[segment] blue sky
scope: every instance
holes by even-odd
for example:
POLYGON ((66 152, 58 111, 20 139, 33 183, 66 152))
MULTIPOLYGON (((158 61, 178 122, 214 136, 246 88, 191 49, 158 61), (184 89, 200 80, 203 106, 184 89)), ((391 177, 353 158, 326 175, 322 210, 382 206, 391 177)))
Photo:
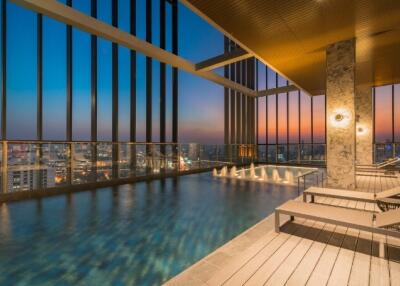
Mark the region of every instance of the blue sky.
MULTIPOLYGON (((7 72, 8 112, 7 117, 8 135, 9 139, 36 139, 36 80, 37 60, 36 55, 37 19, 35 14, 11 3, 7 3, 7 17, 7 72)), ((222 110, 223 104, 222 87, 202 79, 180 71, 179 76, 179 129, 180 141, 185 142, 221 143, 223 134, 222 110)), ((43 87, 44 139, 64 140, 66 135, 65 129, 66 119, 66 26, 44 16, 43 27, 43 87)), ((73 140, 90 140, 90 35, 73 28, 73 140)), ((183 5, 179 3, 179 55, 193 62, 199 61, 223 52, 223 36, 183 5)), ((111 69, 111 43, 99 38, 98 43, 98 140, 111 140, 111 84, 112 80, 111 69)), ((129 91, 130 87, 129 52, 126 48, 119 46, 119 140, 129 139, 129 91)), ((138 54, 137 63, 137 141, 145 141, 145 56, 138 54)), ((153 141, 159 141, 159 62, 153 60, 153 141)), ((146 30, 145 15, 145 0, 137 0, 137 37, 144 39, 146 30)), ((129 0, 119 0, 119 27, 124 30, 129 31, 129 0)), ((111 0, 98 0, 98 19, 111 24, 111 0)), ((159 1, 153 1, 153 16, 152 39, 154 44, 159 46, 159 1)), ((171 83, 167 82, 167 139, 171 139, 172 100, 171 95, 171 83)), ((90 14, 90 0, 76 0, 72 2, 74 8, 86 14, 90 14)), ((167 50, 171 50, 171 7, 167 4, 167 50)), ((171 79, 171 68, 167 67, 167 78, 171 79)))

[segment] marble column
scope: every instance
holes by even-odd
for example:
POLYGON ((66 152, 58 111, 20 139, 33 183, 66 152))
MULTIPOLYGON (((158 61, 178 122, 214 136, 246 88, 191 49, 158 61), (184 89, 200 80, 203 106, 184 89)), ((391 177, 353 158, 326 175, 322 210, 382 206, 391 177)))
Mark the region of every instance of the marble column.
POLYGON ((368 85, 357 85, 356 88, 356 98, 355 102, 356 114, 356 163, 359 165, 368 165, 373 163, 373 110, 372 87, 368 85))
POLYGON ((329 45, 326 50, 326 89, 327 111, 327 175, 328 179, 327 183, 331 187, 345 189, 354 189, 356 186, 355 165, 356 149, 356 135, 355 100, 355 40, 351 39, 329 45))

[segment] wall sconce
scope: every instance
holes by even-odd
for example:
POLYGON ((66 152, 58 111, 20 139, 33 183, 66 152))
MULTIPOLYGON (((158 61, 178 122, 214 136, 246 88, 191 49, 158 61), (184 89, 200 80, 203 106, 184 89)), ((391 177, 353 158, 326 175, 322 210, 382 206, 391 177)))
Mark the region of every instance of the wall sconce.
POLYGON ((362 135, 360 136, 367 134, 368 132, 368 128, 367 128, 363 126, 358 126, 356 130, 357 131, 357 135, 362 135))
POLYGON ((341 114, 336 114, 335 116, 335 120, 338 122, 342 121, 344 118, 345 117, 341 114))
POLYGON ((343 108, 341 108, 333 111, 330 117, 331 126, 339 128, 343 128, 347 127, 350 121, 351 116, 348 110, 343 108))

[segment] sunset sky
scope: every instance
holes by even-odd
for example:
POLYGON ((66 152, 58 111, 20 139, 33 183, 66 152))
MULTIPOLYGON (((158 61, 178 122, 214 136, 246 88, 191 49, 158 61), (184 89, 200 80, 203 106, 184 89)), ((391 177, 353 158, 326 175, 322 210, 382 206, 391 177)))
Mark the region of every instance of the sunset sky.
MULTIPOLYGON (((36 57, 37 19, 35 14, 7 1, 7 87, 8 105, 7 122, 9 139, 36 139, 36 79, 37 61, 36 57)), ((179 76, 179 142, 223 143, 223 87, 208 81, 180 71, 179 76)), ((43 27, 43 86, 44 138, 51 140, 65 140, 66 110, 66 26, 44 16, 43 27)), ((90 140, 90 35, 73 28, 73 140, 90 140)), ((223 52, 223 35, 200 18, 183 5, 179 3, 179 55, 193 62, 197 62, 217 55, 223 52)), ((111 43, 99 38, 98 45, 98 140, 111 140, 111 82, 111 43)), ((268 131, 266 129, 266 98, 259 98, 259 143, 265 143, 268 132, 268 143, 276 143, 276 116, 275 103, 278 99, 278 143, 287 143, 287 125, 286 94, 268 97, 268 131)), ((129 52, 125 47, 119 47, 119 140, 127 140, 129 136, 129 93, 130 89, 129 52)), ((376 141, 392 140, 391 97, 392 87, 376 88, 376 141)), ((137 141, 145 141, 145 56, 138 54, 137 62, 137 141)), ((316 96, 314 100, 314 143, 324 142, 325 126, 325 104, 323 96, 316 96)), ((311 142, 311 98, 302 92, 300 99, 301 105, 300 127, 301 135, 300 141, 311 142)), ((153 60, 153 141, 159 141, 159 63, 153 60)), ((288 97, 289 103, 289 142, 298 142, 298 113, 297 92, 291 92, 288 97)), ((171 95, 171 68, 167 67, 167 140, 171 140, 172 100, 171 95)), ((137 36, 145 40, 145 0, 137 0, 137 36)), ((119 0, 119 27, 129 32, 129 0, 119 0)), ((400 87, 396 84, 394 118, 395 140, 400 141, 400 87)), ((259 90, 265 89, 268 76, 268 88, 275 87, 275 74, 269 70, 266 75, 265 66, 259 65, 259 90)), ((98 19, 111 24, 111 1, 98 0, 98 19)), ((159 1, 153 1, 153 43, 159 46, 159 1)), ((85 13, 90 13, 90 0, 74 0, 73 7, 85 13)), ((167 50, 171 50, 171 7, 167 4, 167 50)), ((285 85, 287 80, 279 77, 278 86, 285 85)))

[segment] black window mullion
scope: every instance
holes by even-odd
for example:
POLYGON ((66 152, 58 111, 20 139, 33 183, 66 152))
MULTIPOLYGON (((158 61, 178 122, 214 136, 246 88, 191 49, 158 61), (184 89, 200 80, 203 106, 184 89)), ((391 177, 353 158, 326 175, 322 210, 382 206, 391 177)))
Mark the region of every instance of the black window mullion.
POLYGON ((37 14, 37 140, 43 140, 43 18, 42 14, 37 14))
MULTIPOLYGON (((97 140, 97 105, 98 107, 97 100, 97 65, 98 67, 97 58, 97 36, 91 34, 91 141, 96 142, 97 140)), ((91 16, 97 19, 97 0, 91 0, 91 16)))
MULTIPOLYGON (((130 110, 130 142, 136 142, 136 51, 132 50, 130 52, 130 110)), ((131 0, 130 5, 130 34, 136 36, 136 0, 131 0)))
MULTIPOLYGON (((152 140, 152 57, 146 57, 146 142, 151 142, 152 140)), ((146 3, 146 41, 150 43, 152 42, 152 0, 147 0, 146 3)))
POLYGON ((3 0, 1 8, 2 18, 1 42, 2 48, 2 112, 1 116, 2 120, 1 124, 2 130, 2 139, 5 140, 7 139, 7 106, 6 85, 6 71, 7 73, 6 66, 6 60, 7 62, 6 54, 7 56, 6 47, 7 22, 7 18, 6 5, 7 1, 3 0))
MULTIPOLYGON (((68 142, 72 141, 72 103, 73 99, 72 90, 72 39, 72 27, 71 25, 67 25, 67 35, 66 33, 67 41, 67 76, 67 96, 66 117, 67 115, 66 126, 67 130, 66 131, 66 138, 68 142)), ((72 0, 67 0, 67 5, 72 8, 72 0)))
MULTIPOLYGON (((166 67, 165 63, 160 62, 160 142, 165 143, 166 139, 166 67)), ((160 48, 165 50, 166 40, 166 30, 165 32, 166 13, 165 0, 160 0, 160 48)))
MULTIPOLYGON (((172 69, 172 141, 176 143, 178 142, 178 70, 175 66, 172 69)), ((173 0, 172 7, 172 50, 173 54, 178 55, 178 0, 173 0)))
MULTIPOLYGON (((119 122, 118 121, 119 117, 118 112, 118 80, 119 76, 118 71, 118 44, 112 42, 112 141, 117 143, 118 139, 118 127, 119 122)), ((112 26, 118 27, 118 0, 112 0, 112 26)))

